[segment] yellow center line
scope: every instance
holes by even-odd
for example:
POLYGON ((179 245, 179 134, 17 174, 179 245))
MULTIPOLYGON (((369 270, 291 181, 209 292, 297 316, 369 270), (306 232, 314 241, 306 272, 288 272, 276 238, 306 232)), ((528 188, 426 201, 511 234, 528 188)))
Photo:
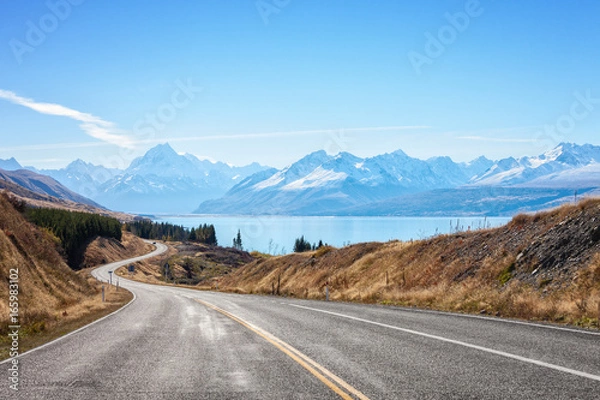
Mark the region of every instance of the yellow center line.
POLYGON ((353 400, 352 395, 361 400, 369 400, 369 398, 346 382, 318 363, 283 341, 269 333, 234 315, 210 303, 198 299, 194 299, 199 303, 218 312, 239 323, 255 333, 270 343, 275 347, 291 358, 317 378, 342 398, 348 400, 353 400))

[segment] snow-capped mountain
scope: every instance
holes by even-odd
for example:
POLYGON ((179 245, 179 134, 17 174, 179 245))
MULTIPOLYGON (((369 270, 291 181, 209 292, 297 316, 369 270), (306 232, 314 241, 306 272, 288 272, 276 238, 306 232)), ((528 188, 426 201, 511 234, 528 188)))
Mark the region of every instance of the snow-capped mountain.
POLYGON ((471 179, 470 183, 479 186, 497 186, 518 185, 532 187, 559 187, 566 188, 586 186, 598 186, 599 182, 598 177, 600 173, 600 146, 594 146, 589 144, 579 145, 568 143, 561 143, 555 148, 541 155, 532 157, 524 157, 517 159, 511 157, 498 161, 484 173, 471 179))
POLYGON ((117 169, 110 169, 102 166, 98 166, 85 162, 80 159, 75 160, 64 168, 56 170, 47 169, 45 170, 36 170, 32 168, 27 168, 36 172, 50 176, 75 192, 90 198, 95 198, 98 194, 100 186, 109 180, 123 172, 117 169))
MULTIPOLYGON (((523 200, 531 207, 559 201, 573 188, 580 188, 582 193, 600 188, 600 146, 562 143, 554 149, 539 156, 516 159, 511 157, 496 162, 480 157, 468 163, 456 163, 448 157, 435 157, 425 161, 410 157, 400 150, 391 153, 363 159, 347 153, 332 156, 320 151, 311 154, 283 169, 263 171, 246 179, 235 186, 220 199, 206 201, 197 208, 196 213, 216 213, 316 215, 353 213, 357 212, 363 215, 373 215, 368 209, 385 210, 386 214, 392 213, 396 203, 401 210, 402 199, 421 199, 421 203, 437 209, 450 209, 447 204, 442 204, 445 200, 461 198, 459 192, 471 188, 463 208, 468 207, 479 194, 489 200, 490 193, 511 193, 505 198, 482 202, 487 205, 477 212, 483 213, 496 201, 511 200, 506 209, 512 209, 523 200), (509 192, 497 188, 516 188, 509 192), (536 190, 541 189, 563 189, 559 191, 536 190)), ((422 212, 426 210, 412 207, 422 212)))
MULTIPOLYGON (((189 213, 203 200, 220 197, 229 189, 248 176, 268 168, 255 163, 242 167, 234 167, 224 163, 201 160, 190 154, 179 155, 169 144, 162 144, 151 149, 142 156, 135 159, 126 170, 111 169, 78 160, 74 161, 64 168, 56 170, 49 169, 43 170, 27 167, 30 171, 50 176, 71 190, 90 198, 106 207, 114 210, 146 214, 157 213, 189 213)), ((0 165, 15 166, 20 166, 15 159, 0 161, 0 165)))
MULTIPOLYGON (((237 214, 329 215, 433 215, 440 212, 465 212, 470 209, 482 215, 530 210, 558 204, 574 194, 600 193, 600 146, 562 143, 555 148, 538 156, 516 158, 510 157, 497 161, 481 157, 467 163, 457 163, 448 157, 436 157, 425 160, 410 157, 401 150, 367 158, 361 158, 346 152, 331 156, 324 151, 315 152, 282 169, 267 168, 256 163, 243 167, 234 167, 224 163, 202 160, 191 154, 179 154, 168 144, 158 145, 133 161, 126 170, 109 169, 77 160, 60 170, 35 171, 52 177, 70 189, 114 210, 146 214, 159 213, 188 213, 195 209, 196 213, 237 214)), ((16 160, 0 160, 0 166, 16 169, 22 168, 16 160)))
POLYGON ((214 163, 205 160, 201 160, 190 154, 180 155, 168 144, 162 144, 151 149, 143 156, 135 159, 126 170, 106 181, 99 187, 97 196, 92 197, 98 202, 112 209, 141 213, 189 213, 197 206, 198 202, 208 199, 220 197, 229 189, 242 179, 266 168, 256 163, 243 167, 233 167, 220 162, 214 163))
POLYGON ((391 153, 363 159, 348 153, 343 153, 333 156, 321 151, 314 152, 281 170, 264 171, 259 175, 252 176, 231 189, 222 199, 204 202, 195 212, 202 213, 297 214, 330 212, 386 199, 404 194, 441 188, 448 188, 467 183, 472 176, 483 172, 490 164, 480 161, 469 164, 456 164, 449 158, 438 158, 425 161, 410 157, 400 150, 391 153))

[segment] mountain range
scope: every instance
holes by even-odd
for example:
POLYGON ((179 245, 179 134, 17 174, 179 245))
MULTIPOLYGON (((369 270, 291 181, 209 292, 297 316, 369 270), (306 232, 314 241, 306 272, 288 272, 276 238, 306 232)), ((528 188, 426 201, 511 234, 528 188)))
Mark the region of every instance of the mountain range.
POLYGON ((0 189, 8 190, 17 195, 38 200, 46 200, 48 196, 59 199, 90 206, 101 208, 101 206, 89 199, 69 189, 51 177, 23 169, 10 170, 0 169, 0 189))
MULTIPOLYGON (((61 169, 50 169, 38 170, 32 167, 24 167, 34 172, 52 177, 71 190, 89 198, 109 209, 140 214, 167 213, 189 213, 204 200, 221 196, 237 183, 248 176, 267 168, 255 163, 242 167, 236 167, 220 162, 201 160, 190 154, 179 155, 169 144, 161 144, 151 149, 141 157, 136 158, 125 170, 113 169, 91 164, 78 159, 61 169)), ((0 161, 0 166, 9 164, 10 169, 22 168, 15 159, 0 161)))
POLYGON ((456 163, 448 157, 439 157, 423 160, 410 157, 400 150, 395 152, 363 159, 344 152, 333 156, 322 151, 316 152, 281 170, 263 172, 248 178, 234 187, 220 199, 204 201, 195 212, 211 214, 233 214, 342 215, 460 215, 464 214, 503 215, 523 211, 530 211, 558 204, 572 198, 576 189, 580 194, 593 193, 600 188, 600 146, 562 143, 555 148, 541 155, 516 159, 511 157, 497 161, 480 157, 468 163, 456 163))
MULTIPOLYGON (((158 145, 136 160, 125 170, 111 169, 77 160, 62 169, 34 171, 50 176, 70 189, 110 209, 144 214, 167 213, 233 214, 262 215, 508 215, 523 211, 532 211, 556 205, 581 195, 600 194, 600 146, 563 143, 539 156, 515 158, 511 157, 495 161, 480 157, 468 162, 457 163, 448 157, 436 157, 425 160, 410 157, 401 150, 363 159, 349 153, 330 155, 323 151, 315 152, 282 169, 269 168, 256 163, 243 167, 234 167, 224 163, 201 160, 191 154, 179 154, 168 144, 158 145)), ((9 169, 22 168, 15 159, 0 160, 0 168, 9 169)))

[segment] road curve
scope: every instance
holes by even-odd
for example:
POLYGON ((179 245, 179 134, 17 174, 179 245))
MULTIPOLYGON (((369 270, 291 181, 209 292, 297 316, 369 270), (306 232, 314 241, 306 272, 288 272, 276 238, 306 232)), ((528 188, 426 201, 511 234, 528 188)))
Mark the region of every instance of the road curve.
MULTIPOLYGON (((154 286, 121 279, 120 284, 135 293, 135 301, 121 311, 76 333, 21 357, 21 387, 18 393, 10 391, 7 383, 0 393, 8 398, 41 399, 407 399, 596 399, 600 390, 600 333, 510 321, 401 308, 207 292, 164 286, 154 286)), ((105 281, 110 271, 133 260, 102 266, 93 273, 105 281)), ((165 251, 160 243, 156 252, 165 251)))

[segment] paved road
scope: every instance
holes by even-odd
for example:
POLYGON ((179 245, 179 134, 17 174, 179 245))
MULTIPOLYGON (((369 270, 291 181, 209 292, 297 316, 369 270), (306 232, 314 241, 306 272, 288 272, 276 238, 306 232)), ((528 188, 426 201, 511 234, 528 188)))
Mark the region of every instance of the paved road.
MULTIPOLYGON (((17 396, 4 387, 0 395, 26 399, 410 399, 598 399, 600 395, 600 333, 526 324, 500 320, 399 308, 217 293, 148 285, 120 280, 136 295, 135 301, 121 311, 75 334, 21 357, 21 389, 17 396)), ((106 279, 114 264, 97 269, 98 276, 106 279)))

